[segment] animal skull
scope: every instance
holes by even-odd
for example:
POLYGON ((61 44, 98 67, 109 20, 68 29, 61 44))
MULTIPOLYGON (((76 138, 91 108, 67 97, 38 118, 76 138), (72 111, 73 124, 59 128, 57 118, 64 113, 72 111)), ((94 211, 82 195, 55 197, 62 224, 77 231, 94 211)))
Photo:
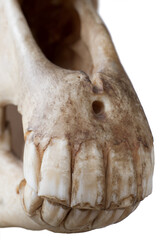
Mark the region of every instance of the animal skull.
POLYGON ((142 108, 135 92, 121 64, 114 47, 109 33, 97 13, 95 0, 48 0, 44 1, 32 0, 0 0, 0 107, 0 223, 0 227, 17 226, 32 229, 46 229, 56 232, 80 232, 103 227, 121 221, 126 217, 138 206, 139 202, 149 195, 152 190, 152 179, 154 160, 152 135, 142 108), (9 104, 15 104, 22 116, 22 120, 25 142, 23 163, 16 158, 11 151, 10 140, 11 135, 5 123, 5 106, 9 104))

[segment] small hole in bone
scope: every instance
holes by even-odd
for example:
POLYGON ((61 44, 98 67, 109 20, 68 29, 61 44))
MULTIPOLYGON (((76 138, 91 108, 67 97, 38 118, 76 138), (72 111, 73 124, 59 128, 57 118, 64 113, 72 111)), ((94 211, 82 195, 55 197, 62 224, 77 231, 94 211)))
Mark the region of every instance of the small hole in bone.
POLYGON ((102 114, 104 111, 104 106, 103 102, 99 101, 94 101, 92 104, 92 108, 95 114, 98 115, 102 114))

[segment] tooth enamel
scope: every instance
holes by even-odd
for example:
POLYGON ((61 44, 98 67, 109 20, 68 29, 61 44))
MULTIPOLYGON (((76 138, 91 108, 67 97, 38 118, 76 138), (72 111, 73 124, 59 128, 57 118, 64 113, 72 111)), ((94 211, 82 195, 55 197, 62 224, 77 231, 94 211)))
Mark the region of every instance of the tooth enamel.
POLYGON ((90 142, 83 143, 75 159, 75 163, 74 170, 72 178, 73 183, 72 184, 72 199, 71 206, 77 206, 80 208, 99 208, 104 207, 105 193, 105 173, 104 169, 103 156, 102 152, 98 148, 97 144, 93 141, 88 141, 90 142))
POLYGON ((115 149, 110 150, 108 159, 107 168, 107 185, 106 189, 107 193, 106 204, 106 208, 114 208, 119 207, 123 208, 132 205, 137 192, 137 188, 136 177, 134 166, 134 160, 132 154, 129 150, 126 149, 125 145, 121 144, 119 146, 115 147, 115 149))
POLYGON ((65 205, 69 205, 70 203, 71 173, 71 155, 67 140, 60 139, 56 139, 52 141, 51 141, 44 154, 41 167, 41 179, 39 185, 39 190, 38 195, 41 196, 46 196, 53 199, 57 202, 62 203, 65 205))
POLYGON ((52 203, 51 203, 47 200, 45 199, 43 203, 42 209, 41 212, 42 219, 48 224, 54 227, 55 227, 59 226, 62 222, 63 220, 66 216, 70 209, 71 208, 63 207, 60 205, 56 205, 52 203))
POLYGON ((38 197, 36 192, 27 184, 25 179, 23 180, 22 180, 19 186, 19 190, 21 202, 24 209, 27 214, 31 216, 32 215, 33 215, 38 208, 42 205, 43 200, 39 197, 38 197))
POLYGON ((25 144, 24 153, 24 164, 23 162, 24 177, 29 185, 37 192, 38 190, 38 183, 40 167, 40 161, 37 150, 35 145, 31 140, 27 140, 25 144))
POLYGON ((141 172, 142 186, 142 199, 151 194, 152 190, 152 179, 154 163, 154 153, 153 146, 151 150, 146 148, 141 144, 140 145, 138 152, 139 160, 142 167, 141 168, 142 174, 141 172))
POLYGON ((118 209, 114 210, 107 210, 101 211, 97 218, 95 220, 93 224, 93 228, 99 228, 107 226, 114 223, 118 221, 123 214, 125 210, 126 209, 118 209))
POLYGON ((139 203, 136 203, 135 205, 125 208, 123 214, 121 216, 116 222, 117 223, 121 221, 131 214, 134 210, 138 207, 139 203))
POLYGON ((32 215, 42 204, 43 200, 39 197, 38 197, 36 192, 27 184, 26 184, 24 188, 24 205, 27 212, 27 213, 32 215))
POLYGON ((92 210, 86 210, 72 209, 67 218, 65 222, 65 228, 71 230, 77 230, 75 229, 82 230, 90 227, 91 228, 92 223, 97 216, 98 215, 98 211, 92 210))

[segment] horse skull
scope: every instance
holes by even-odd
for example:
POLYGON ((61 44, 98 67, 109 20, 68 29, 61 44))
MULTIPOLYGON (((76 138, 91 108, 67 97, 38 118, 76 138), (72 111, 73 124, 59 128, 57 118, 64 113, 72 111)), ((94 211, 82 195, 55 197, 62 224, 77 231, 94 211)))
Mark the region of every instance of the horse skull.
POLYGON ((144 113, 136 94, 120 62, 107 29, 98 15, 96 9, 96 2, 89 0, 52 1, 0 0, 0 7, 0 87, 0 105, 0 122, 1 176, 3 184, 0 189, 0 227, 19 226, 31 229, 46 229, 57 232, 80 232, 102 227, 120 221, 126 217, 138 206, 139 202, 151 193, 154 160, 153 153, 153 139, 144 113), (23 129, 25 141, 23 165, 23 174, 22 165, 10 152, 10 132, 6 129, 4 107, 10 103, 16 105, 22 116, 23 129), (12 188, 20 183, 19 190, 12 188), (23 209, 18 201, 20 197, 23 209))

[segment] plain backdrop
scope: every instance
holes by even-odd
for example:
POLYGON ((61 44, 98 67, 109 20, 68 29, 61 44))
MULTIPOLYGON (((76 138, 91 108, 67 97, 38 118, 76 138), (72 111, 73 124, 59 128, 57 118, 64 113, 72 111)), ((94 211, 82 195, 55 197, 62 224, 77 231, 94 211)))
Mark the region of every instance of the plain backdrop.
POLYGON ((47 231, 35 232, 17 228, 0 229, 0 240, 7 240, 12 239, 21 240, 36 239, 40 240, 44 239, 49 240, 62 240, 99 239, 122 240, 149 239, 160 240, 160 0, 100 0, 99 12, 110 32, 122 63, 131 80, 138 95, 147 117, 154 137, 155 145, 155 166, 153 188, 153 193, 143 201, 134 213, 120 223, 101 229, 85 233, 68 235, 69 234, 57 234, 47 231))

